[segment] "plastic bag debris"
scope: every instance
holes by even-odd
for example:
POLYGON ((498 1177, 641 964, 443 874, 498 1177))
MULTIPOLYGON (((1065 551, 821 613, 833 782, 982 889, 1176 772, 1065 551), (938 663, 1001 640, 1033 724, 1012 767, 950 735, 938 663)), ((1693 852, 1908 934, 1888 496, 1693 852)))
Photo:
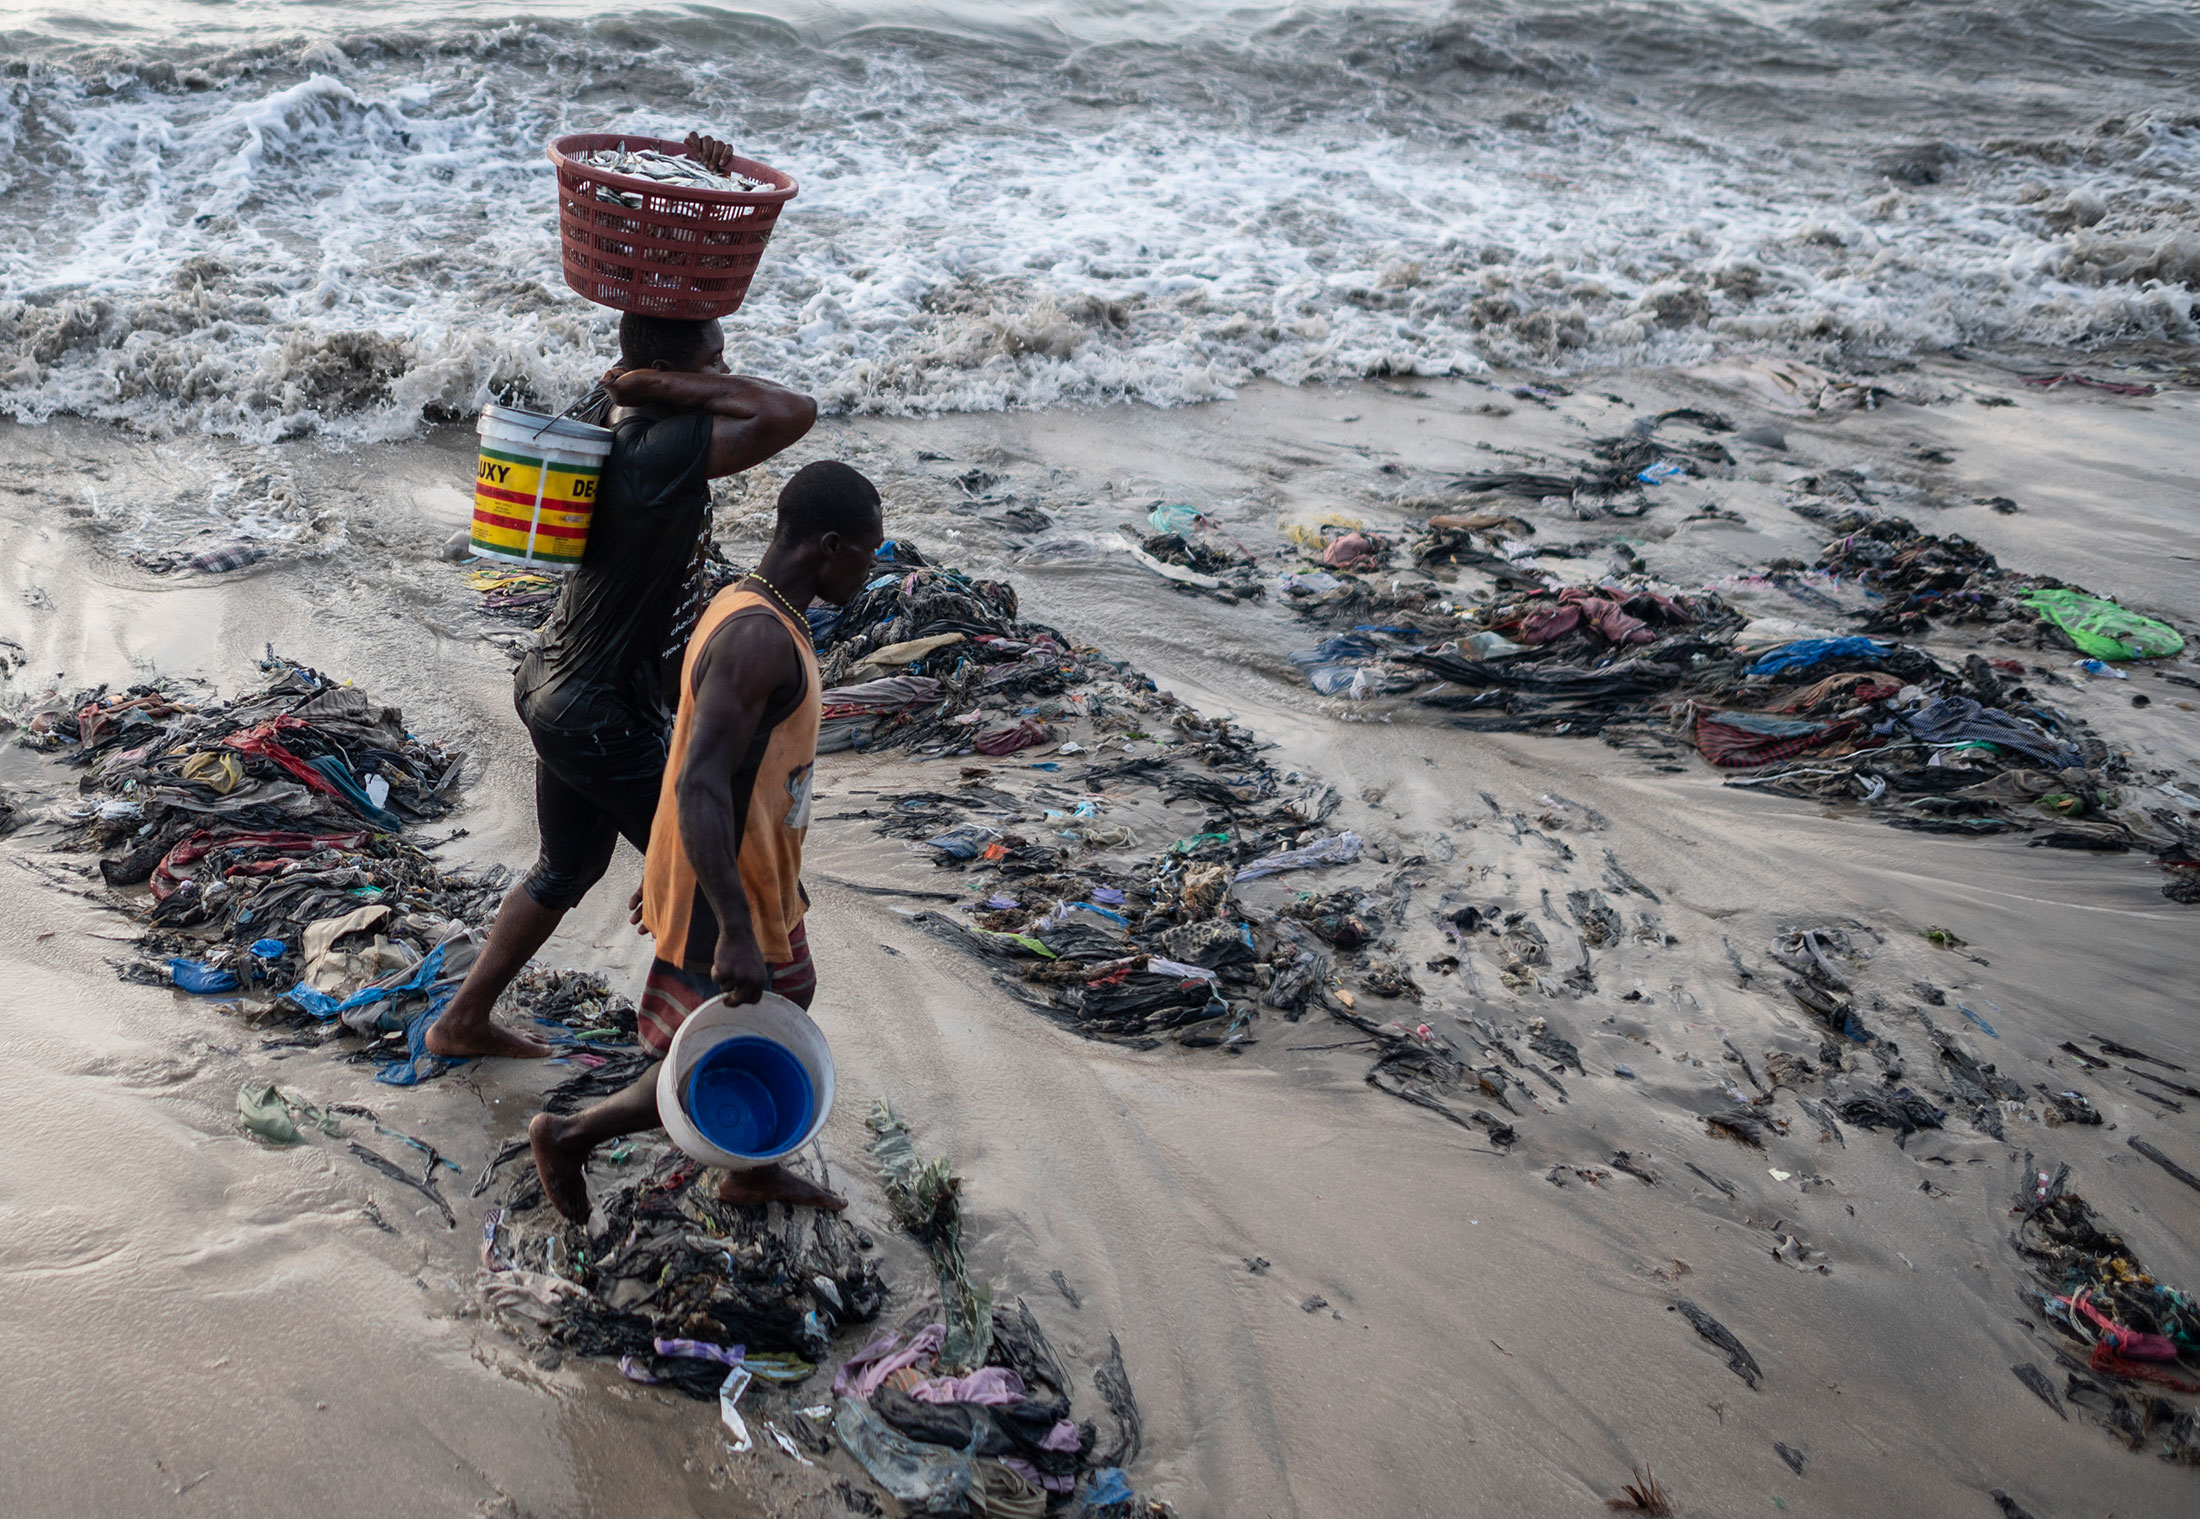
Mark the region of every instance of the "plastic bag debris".
POLYGON ((992 1341, 991 1295, 989 1285, 972 1281, 964 1257, 961 1234, 960 1181, 945 1156, 923 1157, 916 1152, 910 1130, 883 1101, 877 1102, 866 1122, 874 1137, 869 1147, 897 1221, 926 1247, 932 1258, 946 1310, 946 1334, 941 1363, 951 1372, 969 1372, 984 1363, 992 1341))
POLYGON ((2104 660, 2125 660, 2168 657, 2183 651, 2185 639, 2167 624, 2129 611, 2111 600, 2068 589, 2037 589, 2025 592, 2021 599, 2062 631, 2082 653, 2104 660))
POLYGON ((1240 868, 1233 878, 1237 884, 1284 872, 1346 864, 1358 859, 1362 845, 1361 837, 1348 829, 1307 845, 1256 859, 1240 868))
POLYGON ((734 1366, 728 1372, 720 1386, 719 1401, 721 1421, 731 1437, 732 1449, 737 1453, 746 1453, 753 1449, 753 1439, 739 1411, 738 1405, 741 1397, 752 1380, 751 1374, 744 1366, 734 1366))
POLYGON ((972 1476, 972 1454, 914 1442, 887 1425, 864 1402, 845 1397, 840 1400, 832 1427, 841 1444, 886 1492, 916 1515, 958 1515, 965 1512, 972 1476))
POLYGON ((1135 1495, 1127 1476, 1121 1469, 1112 1467, 1095 1472, 1083 1495, 1088 1510, 1127 1504, 1133 1501, 1135 1495))
POLYGON ((277 1085, 247 1082, 240 1090, 237 1105, 242 1125, 249 1132, 278 1145, 296 1145, 305 1141, 298 1124, 299 1119, 333 1137, 342 1137, 342 1129, 337 1117, 297 1093, 281 1089, 277 1085))
POLYGON ((206 962, 177 957, 168 962, 169 978, 178 989, 196 995, 209 995, 239 990, 241 982, 233 970, 206 962))

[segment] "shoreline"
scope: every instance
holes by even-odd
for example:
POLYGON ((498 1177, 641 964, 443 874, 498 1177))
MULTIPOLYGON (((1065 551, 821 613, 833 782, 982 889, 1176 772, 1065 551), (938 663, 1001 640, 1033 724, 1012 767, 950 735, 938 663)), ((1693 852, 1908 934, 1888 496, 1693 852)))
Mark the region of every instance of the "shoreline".
MULTIPOLYGON (((1750 1054, 1792 1041, 1763 985, 1735 987, 1722 940, 1758 958, 1776 930, 1812 920, 1875 929, 1869 987, 1891 998, 1922 977, 1991 1002, 1997 1040, 1954 1029, 1980 1057, 2053 1059, 2057 1042, 2089 1028, 2177 1058, 2196 1052, 2179 998, 2191 926, 2146 863, 1904 834, 1815 804, 1724 791, 1706 766, 1656 775, 1593 741, 1470 733, 1316 698, 1282 657, 1298 634, 1274 605, 1194 599, 1105 550, 1036 563, 951 481, 971 468, 1093 541, 1159 498, 1192 501, 1265 550, 1278 517, 1341 509, 1380 527, 1420 488, 1502 450, 1562 452, 1659 405, 1711 404, 1787 434, 1709 492, 1746 521, 1685 527, 1660 507, 1631 534, 1656 573, 1684 581, 1813 546, 1824 534, 1779 506, 1783 470, 1868 467, 1926 531, 1966 533, 2014 568, 2051 572, 2191 628, 2200 498, 2180 477, 2200 395, 2033 394, 1961 365, 1925 366, 1927 380, 2017 400, 1794 417, 1682 373, 1608 374, 1548 407, 1469 380, 1249 389, 1237 400, 1166 412, 1121 409, 835 420, 721 504, 720 537, 739 558, 784 472, 831 453, 878 474, 903 535, 936 559, 1013 577, 1026 609, 1279 745, 1275 762, 1339 782, 1342 825, 1430 858, 1428 886, 1530 901, 1566 876, 1482 812, 1537 818, 1556 794, 1608 820, 1533 826, 1628 861, 1680 943, 1615 950, 1591 999, 1447 993, 1442 1011, 1565 1019, 1595 1075, 1530 1119, 1510 1160, 1363 1083, 1364 1054, 1290 1048, 1349 1037, 1340 1024, 1268 1022, 1250 1055, 1117 1051, 1075 1039, 989 989, 881 901, 819 879, 910 882, 915 865, 861 826, 820 826, 811 843, 821 1010, 848 1092, 825 1136, 866 1229, 893 1235, 861 1154, 861 1112, 883 1094, 965 1175, 974 1266, 1038 1306, 1081 1360, 1080 1324, 1118 1333, 1149 1431, 1137 1484, 1190 1513, 1452 1512, 1463 1484, 1493 1510, 1587 1512, 1646 1460, 1689 1511, 1813 1497, 1846 1514, 1981 1511, 1992 1486, 2043 1512, 2156 1503, 2184 1475, 2126 1454, 2085 1421, 2056 1422, 2005 1370, 2042 1352, 2011 1321, 2022 1266, 2001 1241, 2016 1149, 2059 1150, 2164 1281, 2200 1282, 2187 1194, 2123 1147, 2134 1131, 2192 1162, 2200 1126, 2109 1090, 2111 1134, 2044 1130, 2000 1146, 1953 1127, 1905 1150, 1866 1132, 1799 1152, 1829 1187, 1794 1189, 1686 1121, 1728 1037, 1750 1054), (1663 1307, 1677 1294, 1705 1305, 1765 1364, 1767 1391, 1748 1390, 1663 1307), (1824 1278, 1767 1258, 1772 1223, 1799 1224, 1834 1267, 1824 1278), (1547 1180, 1552 1167, 1608 1168, 1615 1148, 1650 1155, 1662 1182, 1547 1180), (1987 965, 1924 944, 1926 925, 1953 929, 1987 965), (1684 1157, 1736 1185, 1733 1200, 1676 1174, 1684 1157), (1089 1305, 1068 1313, 1047 1278, 1059 1268, 1089 1305), (1775 1439, 1808 1455, 1800 1476, 1772 1452, 1775 1439), (2000 494, 2023 508, 2006 517, 1968 500, 2000 494)), ((29 996, 2 1013, 24 1046, 4 1131, 36 1162, 8 1263, 52 1294, 0 1335, 25 1364, 62 1365, 71 1291, 172 1312, 173 1338, 152 1343, 136 1311, 99 1325, 111 1357, 131 1346, 162 1373, 110 1416, 155 1439, 161 1464, 87 1463, 83 1423, 114 1391, 86 1375, 48 1405, 10 1407, 54 1494, 101 1491, 118 1510, 196 1496, 211 1508, 307 1493, 331 1512, 386 1512, 396 1451, 425 1512, 589 1513, 615 1493, 739 1512, 797 1512, 783 1461, 743 1457, 718 1498, 708 1408, 607 1398, 599 1371, 533 1368, 469 1307, 471 1235, 400 1218, 394 1244, 358 1217, 359 1181, 237 1138, 226 1097, 266 1056, 201 1006, 113 981, 88 948, 113 923, 19 871, 0 899, 36 935, 6 952, 29 996), (220 1425, 187 1407, 249 1369, 352 1432, 275 1467, 276 1428, 220 1425), (41 1118, 90 1095, 100 1117, 87 1155, 41 1118)), ((151 663, 235 689, 264 642, 402 706, 410 726, 472 753, 453 862, 523 864, 532 828, 502 638, 434 547, 465 520, 468 436, 352 450, 342 471, 313 443, 275 450, 310 511, 340 513, 345 552, 170 585, 114 562, 32 495, 0 498, 26 670, 120 680, 151 663)), ((531 1112, 532 1074, 492 1068, 374 1101, 473 1167, 531 1112)), ((88 457, 107 493, 171 488, 192 462, 89 424, 0 428, 0 455, 48 483, 88 457)), ((2171 698, 2135 713, 2107 683, 2057 692, 2114 743, 2193 773, 2200 725, 2171 698)), ((630 993, 646 956, 607 890, 572 917, 541 963, 603 970, 630 993)), ((920 785, 936 765, 843 754, 821 766, 821 803, 859 786, 920 785)), ((9 747, 0 791, 58 791, 68 776, 9 747)), ((926 1286, 914 1259, 896 1263, 897 1304, 926 1286)), ((40 852, 35 824, 8 838, 10 853, 40 852)))

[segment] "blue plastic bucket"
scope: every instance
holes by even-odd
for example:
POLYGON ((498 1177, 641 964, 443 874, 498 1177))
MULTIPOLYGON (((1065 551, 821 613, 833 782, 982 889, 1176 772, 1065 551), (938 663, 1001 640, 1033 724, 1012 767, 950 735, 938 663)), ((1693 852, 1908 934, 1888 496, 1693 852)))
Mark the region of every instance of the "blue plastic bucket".
POLYGON ((701 1056, 687 1074, 685 1111, 697 1130, 712 1144, 735 1155, 761 1157, 775 1156, 799 1144, 810 1128, 816 1101, 813 1085, 800 1060, 779 1042, 746 1034, 714 1044, 701 1056))
POLYGON ((722 995, 706 1002, 682 1021, 656 1077, 658 1116, 678 1148, 704 1164, 739 1172, 769 1166, 811 1141, 826 1123, 836 1097, 832 1053, 821 1029, 801 1008, 777 994, 767 992, 755 1003, 730 1006, 722 995), (716 1068, 709 1076, 696 1080, 706 1063, 716 1068))

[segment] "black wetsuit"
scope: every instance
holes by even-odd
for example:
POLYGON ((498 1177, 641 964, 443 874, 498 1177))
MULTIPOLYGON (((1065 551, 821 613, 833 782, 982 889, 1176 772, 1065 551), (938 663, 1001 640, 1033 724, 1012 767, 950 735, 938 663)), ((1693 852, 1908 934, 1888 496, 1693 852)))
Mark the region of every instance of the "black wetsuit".
POLYGON ((537 904, 558 909, 574 906, 606 872, 620 834, 645 851, 661 787, 683 646, 702 602, 710 504, 707 460, 714 419, 706 414, 664 418, 630 417, 614 425, 614 447, 604 465, 584 560, 568 580, 549 620, 514 676, 515 703, 537 752, 536 803, 541 852, 524 883, 537 904))

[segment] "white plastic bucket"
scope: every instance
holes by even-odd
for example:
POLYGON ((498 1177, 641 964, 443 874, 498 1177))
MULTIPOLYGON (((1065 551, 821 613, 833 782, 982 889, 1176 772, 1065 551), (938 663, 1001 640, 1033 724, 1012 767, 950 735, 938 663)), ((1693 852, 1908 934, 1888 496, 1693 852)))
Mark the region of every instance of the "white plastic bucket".
POLYGON ((829 1046, 821 1030, 798 1005, 769 991, 756 1004, 730 1005, 722 995, 705 1003, 681 1022, 656 1082, 659 1116, 672 1139, 683 1152, 703 1163, 731 1170, 750 1170, 765 1166, 809 1143, 826 1123, 834 1097, 834 1069, 829 1046), (763 1154, 744 1154, 724 1149, 706 1137, 690 1116, 686 1103, 690 1075, 707 1054, 723 1043, 744 1037, 765 1039, 793 1056, 808 1081, 813 1102, 808 1123, 795 1138, 763 1154))
POLYGON ((492 404, 483 408, 477 427, 480 438, 471 543, 476 555, 561 574, 578 567, 584 555, 603 463, 612 449, 613 433, 608 428, 492 404))

